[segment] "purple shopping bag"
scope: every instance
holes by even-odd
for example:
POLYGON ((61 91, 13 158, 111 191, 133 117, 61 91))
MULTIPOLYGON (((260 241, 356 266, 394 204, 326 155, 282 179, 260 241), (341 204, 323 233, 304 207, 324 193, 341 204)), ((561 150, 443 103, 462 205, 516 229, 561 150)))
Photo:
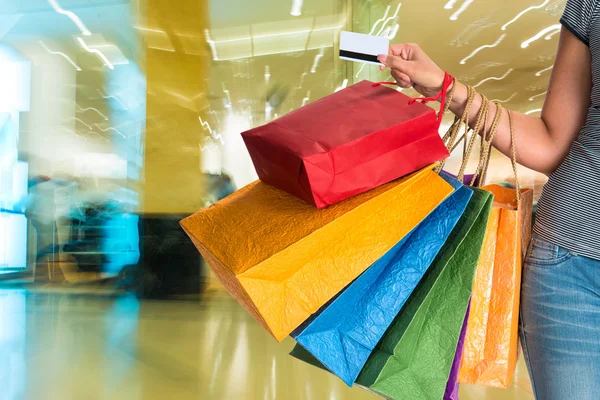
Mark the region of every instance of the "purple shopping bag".
MULTIPOLYGON (((469 186, 471 185, 474 175, 475 174, 465 174, 463 178, 462 183, 469 186)), ((479 182, 480 184, 480 177, 478 176, 473 183, 474 188, 475 187, 480 187, 479 182)), ((448 173, 448 174, 457 179, 459 178, 455 175, 444 170, 444 172, 448 173)))
POLYGON ((446 389, 443 400, 459 400, 458 393, 459 388, 458 377, 463 350, 466 331, 470 308, 470 302, 466 312, 466 313, 462 329, 460 334, 456 352, 446 389))

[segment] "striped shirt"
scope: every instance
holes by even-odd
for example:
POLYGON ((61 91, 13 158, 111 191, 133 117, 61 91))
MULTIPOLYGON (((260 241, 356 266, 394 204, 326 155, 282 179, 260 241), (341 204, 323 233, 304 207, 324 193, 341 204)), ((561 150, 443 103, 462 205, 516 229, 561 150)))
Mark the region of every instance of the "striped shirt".
POLYGON ((593 82, 591 102, 588 118, 579 135, 572 145, 568 155, 556 171, 551 175, 539 201, 534 231, 548 242, 558 245, 574 253, 600 260, 600 0, 568 0, 564 14, 561 20, 562 25, 583 42, 590 47, 592 59, 592 78, 593 82))

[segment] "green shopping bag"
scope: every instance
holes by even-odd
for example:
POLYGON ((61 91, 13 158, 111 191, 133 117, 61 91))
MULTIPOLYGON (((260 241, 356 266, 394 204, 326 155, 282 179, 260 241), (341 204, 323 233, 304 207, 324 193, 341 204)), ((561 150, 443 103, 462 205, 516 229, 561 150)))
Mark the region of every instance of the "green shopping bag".
MULTIPOLYGON (((430 268, 397 316, 371 355, 356 382, 360 385, 391 399, 424 400, 439 400, 443 398, 470 296, 472 283, 481 248, 489 214, 493 203, 493 196, 488 192, 474 189, 474 194, 463 215, 430 268)), ((317 360, 298 345, 290 355, 320 367, 317 360)))

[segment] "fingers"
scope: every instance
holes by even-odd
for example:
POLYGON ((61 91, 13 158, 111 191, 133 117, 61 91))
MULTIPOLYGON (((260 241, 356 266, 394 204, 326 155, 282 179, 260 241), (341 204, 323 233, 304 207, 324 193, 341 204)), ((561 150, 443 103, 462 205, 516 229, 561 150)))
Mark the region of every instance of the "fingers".
POLYGON ((393 70, 397 70, 397 71, 407 75, 410 77, 411 73, 411 67, 409 62, 398 56, 391 54, 385 55, 379 55, 378 60, 387 67, 389 67, 393 70))
POLYGON ((413 87, 413 83, 409 77, 405 74, 392 70, 391 74, 392 76, 395 80, 398 85, 399 86, 406 89, 413 87))

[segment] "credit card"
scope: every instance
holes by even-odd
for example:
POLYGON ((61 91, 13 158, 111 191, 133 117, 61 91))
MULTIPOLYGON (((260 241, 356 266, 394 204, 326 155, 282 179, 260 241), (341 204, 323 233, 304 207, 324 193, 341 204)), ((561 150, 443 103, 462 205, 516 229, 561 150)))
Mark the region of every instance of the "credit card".
POLYGON ((342 30, 340 38, 340 59, 358 62, 368 63, 380 65, 381 64, 377 59, 378 54, 387 54, 389 47, 389 39, 381 36, 375 36, 351 32, 343 31, 342 30))

